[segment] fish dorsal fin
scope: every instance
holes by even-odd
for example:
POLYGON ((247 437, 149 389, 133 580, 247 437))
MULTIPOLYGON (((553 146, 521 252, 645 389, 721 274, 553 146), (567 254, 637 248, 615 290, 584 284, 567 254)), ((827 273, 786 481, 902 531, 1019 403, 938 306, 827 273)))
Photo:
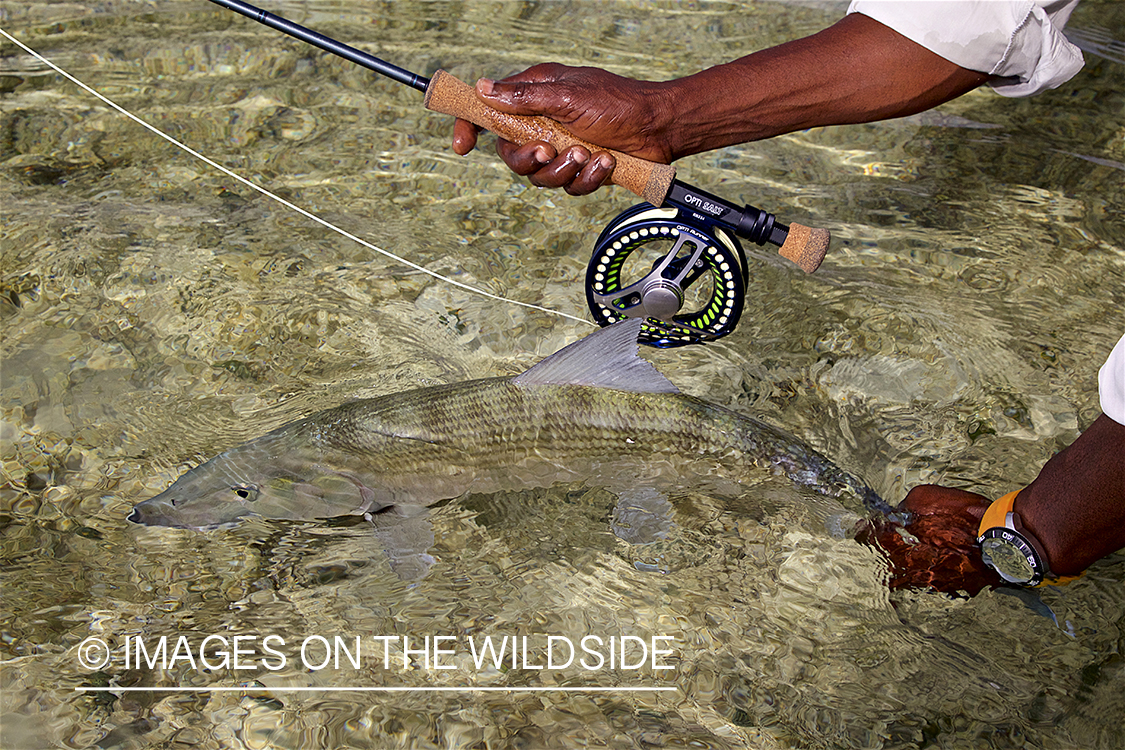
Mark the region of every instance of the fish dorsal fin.
POLYGON ((513 379, 513 383, 522 386, 549 385, 580 385, 635 392, 668 393, 679 393, 678 389, 649 362, 639 357, 637 340, 643 320, 639 318, 631 318, 601 329, 549 356, 513 379))

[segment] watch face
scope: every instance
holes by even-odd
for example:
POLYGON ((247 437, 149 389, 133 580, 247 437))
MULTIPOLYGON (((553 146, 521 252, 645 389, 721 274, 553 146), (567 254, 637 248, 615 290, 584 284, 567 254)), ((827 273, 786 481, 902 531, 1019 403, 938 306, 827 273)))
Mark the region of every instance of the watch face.
POLYGON ((1033 547, 1018 534, 1006 528, 994 528, 988 530, 982 535, 980 543, 983 561, 992 567, 1008 582, 1026 585, 1034 585, 1042 578, 1042 566, 1033 547))

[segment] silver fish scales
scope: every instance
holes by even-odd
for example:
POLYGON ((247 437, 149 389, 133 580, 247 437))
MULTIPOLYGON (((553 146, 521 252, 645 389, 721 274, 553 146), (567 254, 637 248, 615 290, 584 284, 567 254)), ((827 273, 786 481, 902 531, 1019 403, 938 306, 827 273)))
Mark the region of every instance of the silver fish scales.
POLYGON ((869 486, 796 438, 765 423, 680 392, 650 364, 637 356, 636 338, 641 321, 623 321, 563 349, 521 375, 437 386, 348 403, 281 427, 260 438, 227 451, 185 474, 163 493, 136 506, 129 520, 152 525, 206 528, 254 515, 270 518, 309 519, 376 512, 394 506, 425 506, 464 494, 549 486, 557 482, 586 481, 622 491, 644 483, 668 485, 717 474, 747 484, 764 475, 783 473, 794 482, 833 497, 852 496, 874 511, 890 510, 869 486))

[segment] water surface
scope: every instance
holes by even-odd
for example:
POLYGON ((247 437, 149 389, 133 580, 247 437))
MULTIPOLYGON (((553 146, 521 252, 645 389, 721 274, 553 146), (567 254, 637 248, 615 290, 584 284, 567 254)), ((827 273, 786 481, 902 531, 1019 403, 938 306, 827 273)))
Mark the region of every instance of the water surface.
MULTIPOLYGON (((674 499, 676 529, 659 545, 628 545, 609 529, 614 498, 597 486, 468 496, 433 510, 433 566, 422 579, 402 579, 363 522, 248 524, 208 533, 134 527, 123 520, 131 508, 210 455, 292 419, 352 398, 520 370, 591 329, 579 321, 482 298, 389 260, 266 199, 147 132, 5 42, 0 67, 0 309, 3 315, 1 744, 6 748, 291 747, 1121 747, 1125 703, 1125 556, 1111 555, 1074 586, 1042 594, 1058 623, 995 591, 967 600, 926 592, 887 592, 882 558, 825 526, 841 509, 779 483, 733 492, 687 487, 674 499), (593 636, 672 637, 674 670, 477 668, 460 649, 449 670, 381 663, 383 636, 530 637, 532 665, 547 636, 593 636), (183 660, 159 670, 126 665, 119 650, 103 669, 82 668, 78 644, 97 636, 118 650, 127 638, 269 636, 283 637, 289 661, 281 670, 206 669, 183 660), (675 686, 676 692, 271 693, 263 687, 675 686), (363 637, 364 663, 306 669, 295 655, 303 638, 363 637), (78 693, 75 687, 252 686, 244 693, 78 693)), ((647 354, 683 390, 758 416, 802 436, 895 502, 915 483, 937 481, 997 495, 1022 484, 1098 415, 1096 371, 1125 326, 1124 6, 1086 1, 1070 24, 1087 52, 1085 71, 1058 91, 1020 101, 979 90, 932 113, 883 124, 815 130, 690 158, 678 166, 685 181, 834 233, 831 255, 812 277, 755 249, 746 310, 737 332, 710 347, 647 354)), ((2 27, 124 107, 211 158, 383 249, 495 294, 586 318, 580 285, 596 233, 635 199, 619 189, 580 199, 533 189, 507 172, 488 147, 464 159, 448 151, 450 124, 407 89, 202 2, 25 3, 0 3, 2 27)), ((427 76, 441 66, 466 81, 507 74, 544 59, 603 66, 634 77, 669 78, 826 27, 844 12, 841 4, 585 2, 282 2, 270 8, 427 76)))

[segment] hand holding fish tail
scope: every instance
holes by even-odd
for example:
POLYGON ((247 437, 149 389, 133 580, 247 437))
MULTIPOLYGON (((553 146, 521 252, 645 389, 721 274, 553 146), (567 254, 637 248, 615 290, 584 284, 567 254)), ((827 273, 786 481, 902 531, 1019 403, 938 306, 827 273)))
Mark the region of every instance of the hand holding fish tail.
MULTIPOLYGON (((948 592, 964 591, 972 595, 986 586, 1003 585, 1004 581, 982 557, 982 540, 988 539, 985 531, 1011 529, 1041 558, 1030 571, 1038 577, 1006 578, 1018 585, 1063 584, 1081 575, 1087 567, 1125 545, 1125 425, 1103 413, 1069 446, 1051 458, 1030 485, 992 501, 978 493, 926 484, 912 489, 899 508, 913 516, 903 525, 880 518, 862 531, 858 538, 881 547, 891 560, 892 571, 891 587, 932 588, 948 592)), ((1005 570, 1009 563, 992 563, 1005 570)), ((1125 352, 1125 336, 1119 346, 1125 352)))
POLYGON ((976 540, 980 520, 991 501, 983 495, 958 489, 927 485, 913 487, 899 507, 910 514, 909 522, 903 525, 884 518, 875 518, 856 536, 859 540, 880 548, 889 559, 891 570, 890 587, 895 588, 929 588, 949 593, 961 591, 974 595, 984 588, 1002 584, 1000 577, 983 563, 976 540))

